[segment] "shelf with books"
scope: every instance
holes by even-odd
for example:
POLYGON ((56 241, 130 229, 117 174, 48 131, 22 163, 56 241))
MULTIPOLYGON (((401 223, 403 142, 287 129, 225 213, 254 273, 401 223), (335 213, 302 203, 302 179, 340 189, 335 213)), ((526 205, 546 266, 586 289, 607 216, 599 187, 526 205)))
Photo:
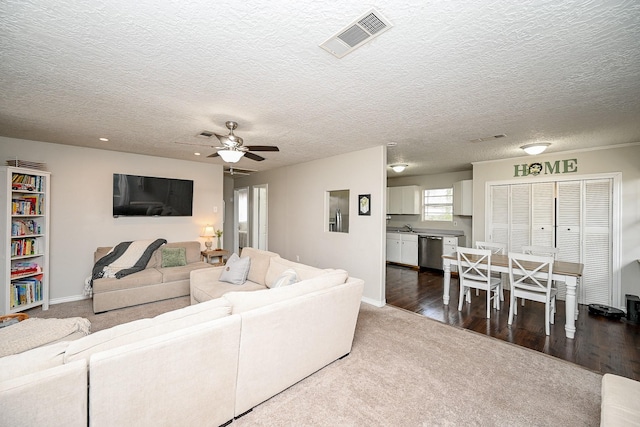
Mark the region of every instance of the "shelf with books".
POLYGON ((0 266, 0 314, 13 313, 41 305, 44 310, 48 309, 49 277, 50 172, 17 167, 0 167, 0 206, 6 206, 0 210, 0 250, 5 251, 0 266))

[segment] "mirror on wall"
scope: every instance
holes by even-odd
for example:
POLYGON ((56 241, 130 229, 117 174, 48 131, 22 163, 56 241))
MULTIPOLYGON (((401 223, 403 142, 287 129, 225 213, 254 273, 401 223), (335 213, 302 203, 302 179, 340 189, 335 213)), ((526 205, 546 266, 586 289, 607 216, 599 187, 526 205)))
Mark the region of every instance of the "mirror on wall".
POLYGON ((328 205, 328 231, 333 232, 349 233, 349 190, 336 190, 327 192, 328 200, 327 207, 328 205))

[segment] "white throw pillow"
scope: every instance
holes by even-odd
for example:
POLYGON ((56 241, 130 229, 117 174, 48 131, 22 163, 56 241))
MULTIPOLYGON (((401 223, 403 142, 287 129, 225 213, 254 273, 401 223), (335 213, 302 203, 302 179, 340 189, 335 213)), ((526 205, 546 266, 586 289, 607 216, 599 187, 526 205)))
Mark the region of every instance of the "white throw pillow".
POLYGON ((240 257, 234 252, 229 258, 220 276, 219 281, 226 282, 237 285, 241 285, 246 282, 250 267, 251 262, 251 258, 247 257, 240 257))
POLYGON ((291 269, 287 269, 271 283, 270 288, 277 288, 291 285, 297 282, 298 278, 295 270, 291 269))

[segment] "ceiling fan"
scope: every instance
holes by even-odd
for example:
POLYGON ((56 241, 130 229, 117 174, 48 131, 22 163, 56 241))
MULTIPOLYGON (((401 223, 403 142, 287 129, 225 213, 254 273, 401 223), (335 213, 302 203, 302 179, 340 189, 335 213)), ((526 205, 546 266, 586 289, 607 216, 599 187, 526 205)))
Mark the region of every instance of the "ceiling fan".
MULTIPOLYGON (((227 121, 225 124, 229 131, 229 135, 221 135, 214 133, 205 135, 210 136, 215 135, 223 146, 213 146, 217 151, 207 157, 221 157, 224 162, 231 163, 237 163, 243 156, 255 161, 263 161, 265 158, 252 152, 255 151, 279 151, 278 146, 266 146, 260 145, 244 146, 242 138, 234 134, 234 130, 238 127, 238 123, 234 121, 227 121)), ((199 145, 197 144, 182 143, 180 144, 195 145, 199 145)))
POLYGON ((236 175, 241 176, 246 176, 254 172, 256 172, 255 170, 247 169, 242 169, 231 166, 232 167, 224 167, 224 174, 234 176, 236 175))
MULTIPOLYGON (((252 152, 255 151, 279 151, 278 146, 266 146, 260 145, 244 146, 242 138, 234 134, 234 130, 238 127, 238 123, 234 121, 227 121, 225 124, 229 131, 229 135, 221 135, 207 131, 200 134, 200 136, 212 137, 214 134, 222 144, 222 146, 212 146, 218 151, 206 157, 221 157, 224 162, 231 163, 237 163, 243 156, 255 161, 263 161, 265 158, 252 152)), ((202 146, 201 144, 197 144, 182 142, 175 142, 179 144, 190 145, 197 145, 202 146)))

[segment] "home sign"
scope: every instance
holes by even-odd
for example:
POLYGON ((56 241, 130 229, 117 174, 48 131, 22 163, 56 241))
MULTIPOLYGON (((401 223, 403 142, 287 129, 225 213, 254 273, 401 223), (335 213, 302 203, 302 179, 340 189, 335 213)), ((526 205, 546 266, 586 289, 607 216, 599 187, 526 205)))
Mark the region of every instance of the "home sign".
POLYGON ((530 164, 522 164, 514 165, 514 177, 537 176, 543 174, 545 175, 573 173, 578 172, 577 159, 566 159, 564 160, 557 160, 554 162, 547 161, 543 163, 539 162, 535 162, 530 164))

